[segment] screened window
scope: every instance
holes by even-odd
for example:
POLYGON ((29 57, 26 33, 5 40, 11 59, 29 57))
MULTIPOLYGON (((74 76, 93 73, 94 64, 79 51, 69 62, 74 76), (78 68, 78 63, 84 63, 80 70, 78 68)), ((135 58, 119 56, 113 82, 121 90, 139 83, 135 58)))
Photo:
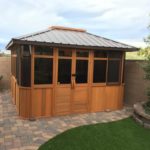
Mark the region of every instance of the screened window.
POLYGON ((31 84, 31 58, 30 49, 29 45, 23 45, 20 52, 20 50, 17 51, 17 70, 18 74, 17 72, 18 78, 17 76, 18 81, 21 86, 29 87, 31 84), (19 64, 22 66, 20 66, 21 70, 19 74, 19 64), (21 79, 18 77, 21 76, 21 79))
POLYGON ((21 60, 21 86, 26 86, 27 87, 31 85, 31 57, 22 57, 21 60))
POLYGON ((20 52, 21 54, 21 49, 18 48, 16 51, 17 52, 16 65, 16 79, 18 84, 20 85, 21 84, 20 80, 21 82, 20 74, 21 74, 20 70, 21 60, 20 52))
POLYGON ((121 59, 122 57, 122 52, 111 51, 113 52, 109 52, 108 55, 109 58, 117 58, 121 59))
POLYGON ((107 52, 96 50, 98 51, 94 51, 94 57, 99 58, 106 58, 107 56, 107 52))
POLYGON ((51 58, 35 58, 34 71, 34 83, 37 84, 52 84, 53 72, 53 59, 51 58))
POLYGON ((29 45, 23 45, 23 47, 21 51, 21 56, 30 56, 30 50, 29 45))
POLYGON ((35 55, 48 55, 52 56, 53 54, 53 48, 46 46, 35 46, 35 55))
POLYGON ((94 60, 94 65, 93 78, 93 82, 96 83, 102 83, 106 82, 106 71, 107 61, 105 60, 94 60))
POLYGON ((60 49, 59 52, 59 56, 70 57, 72 56, 72 51, 67 49, 63 50, 60 49))
POLYGON ((77 57, 88 57, 89 56, 89 52, 87 51, 81 50, 83 51, 77 51, 76 54, 77 57))
POLYGON ((107 78, 108 76, 107 82, 110 83, 119 83, 120 81, 120 63, 121 65, 120 60, 109 60, 108 63, 108 74, 107 78))
POLYGON ((76 83, 87 83, 88 71, 88 60, 76 60, 76 83))
POLYGON ((71 64, 72 60, 70 59, 59 59, 58 62, 58 83, 63 84, 67 84, 71 83, 71 64))

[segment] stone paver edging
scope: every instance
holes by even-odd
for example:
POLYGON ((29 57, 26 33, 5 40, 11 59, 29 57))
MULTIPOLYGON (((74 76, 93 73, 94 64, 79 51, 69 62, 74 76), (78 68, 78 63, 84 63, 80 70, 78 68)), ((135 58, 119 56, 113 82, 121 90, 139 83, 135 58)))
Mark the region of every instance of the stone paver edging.
POLYGON ((127 107, 122 110, 115 111, 111 112, 102 112, 94 113, 80 114, 72 115, 57 117, 41 119, 39 119, 35 121, 23 120, 18 117, 15 106, 12 103, 10 95, 10 91, 5 91, 0 93, 0 150, 34 150, 38 149, 39 146, 48 140, 60 133, 71 128, 72 128, 83 125, 99 123, 106 122, 114 121, 129 117, 132 113, 132 109, 127 107))

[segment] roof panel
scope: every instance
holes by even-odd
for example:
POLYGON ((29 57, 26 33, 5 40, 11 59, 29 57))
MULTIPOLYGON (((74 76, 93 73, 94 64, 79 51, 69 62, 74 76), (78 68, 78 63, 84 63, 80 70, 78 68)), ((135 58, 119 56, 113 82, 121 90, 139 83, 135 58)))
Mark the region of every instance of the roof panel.
POLYGON ((54 43, 59 44, 63 44, 83 46, 100 47, 100 48, 105 47, 114 48, 133 49, 137 49, 137 48, 118 42, 108 39, 107 39, 103 37, 92 34, 85 31, 80 32, 80 30, 66 30, 54 28, 55 29, 50 29, 39 32, 38 32, 31 34, 30 34, 16 38, 13 39, 16 39, 23 42, 23 41, 36 42, 54 43))

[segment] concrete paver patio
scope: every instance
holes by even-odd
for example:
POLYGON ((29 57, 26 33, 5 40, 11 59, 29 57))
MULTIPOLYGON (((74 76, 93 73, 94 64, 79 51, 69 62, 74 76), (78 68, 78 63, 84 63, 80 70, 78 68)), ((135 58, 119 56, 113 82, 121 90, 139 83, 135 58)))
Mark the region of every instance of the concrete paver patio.
POLYGON ((122 110, 115 111, 111 112, 102 112, 94 113, 80 114, 57 117, 40 119, 39 119, 35 121, 24 120, 19 117, 16 111, 16 109, 15 105, 13 105, 11 100, 10 91, 5 91, 0 93, 0 150, 34 150, 38 149, 38 147, 49 139, 62 132, 66 130, 77 126, 97 123, 114 121, 122 119, 128 117, 132 114, 132 108, 126 107, 122 110))

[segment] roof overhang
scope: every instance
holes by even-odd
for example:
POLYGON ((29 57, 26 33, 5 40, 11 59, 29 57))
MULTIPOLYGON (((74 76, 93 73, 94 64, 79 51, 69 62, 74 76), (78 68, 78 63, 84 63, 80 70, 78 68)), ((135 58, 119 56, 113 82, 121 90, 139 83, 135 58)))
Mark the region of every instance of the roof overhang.
POLYGON ((101 50, 114 50, 123 51, 130 52, 137 51, 141 48, 132 47, 134 48, 127 48, 111 47, 101 47, 97 46, 79 45, 66 44, 58 43, 51 43, 45 42, 33 41, 29 41, 16 39, 12 39, 7 45, 6 48, 7 50, 11 49, 11 48, 14 44, 18 44, 31 45, 37 45, 46 46, 57 47, 72 48, 86 49, 101 50))

